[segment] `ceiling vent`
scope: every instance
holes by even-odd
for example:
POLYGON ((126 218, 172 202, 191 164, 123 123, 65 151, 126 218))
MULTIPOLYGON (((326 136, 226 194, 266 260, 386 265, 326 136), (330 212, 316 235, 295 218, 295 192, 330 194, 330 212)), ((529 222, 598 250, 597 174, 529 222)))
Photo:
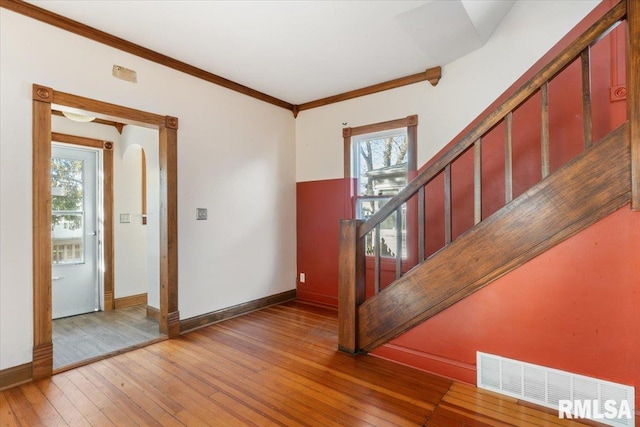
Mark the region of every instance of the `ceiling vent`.
POLYGON ((114 65, 112 71, 112 75, 117 78, 123 80, 134 83, 137 83, 137 75, 136 71, 127 68, 119 65, 114 65))
POLYGON ((558 416, 589 419, 605 424, 618 427, 635 427, 635 395, 633 387, 571 373, 484 353, 477 352, 477 383, 478 387, 558 410, 558 416))

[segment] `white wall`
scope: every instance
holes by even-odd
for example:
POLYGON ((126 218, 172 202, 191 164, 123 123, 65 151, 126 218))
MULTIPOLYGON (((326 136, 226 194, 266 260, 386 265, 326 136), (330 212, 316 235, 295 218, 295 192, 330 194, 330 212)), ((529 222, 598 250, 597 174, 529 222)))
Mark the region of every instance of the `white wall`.
POLYGON ((114 270, 114 297, 118 298, 147 292, 148 283, 147 248, 147 228, 142 223, 142 190, 141 165, 143 148, 137 144, 130 144, 126 149, 121 148, 120 152, 114 153, 118 161, 114 168, 114 213, 115 217, 114 236, 115 263, 114 270), (120 215, 128 215, 131 222, 121 222, 120 215))
POLYGON ((31 84, 36 83, 62 91, 159 114, 180 118, 178 137, 178 198, 179 308, 182 319, 295 288, 295 126, 291 112, 236 93, 0 8, 0 370, 30 362, 33 342, 31 216, 31 84), (137 70, 139 83, 133 84, 115 79, 110 75, 114 63, 137 70), (196 207, 209 208, 209 221, 195 221, 196 207))
POLYGON ((520 0, 513 7, 487 43, 480 49, 442 68, 442 78, 436 87, 424 82, 347 101, 301 112, 296 121, 297 167, 297 182, 343 178, 343 155, 342 122, 352 127, 400 118, 415 114, 419 114, 417 159, 419 168, 449 142, 599 3, 599 1, 581 0, 577 1, 561 0, 550 1, 520 0))
POLYGON ((148 304, 159 309, 159 234, 160 230, 159 213, 159 162, 158 151, 159 131, 132 125, 128 125, 123 128, 122 144, 114 148, 114 209, 115 225, 114 229, 115 245, 115 298, 119 298, 148 292, 148 304), (143 149, 145 154, 147 170, 147 225, 142 225, 142 187, 141 160, 143 149), (120 214, 131 214, 131 223, 120 223, 120 214))

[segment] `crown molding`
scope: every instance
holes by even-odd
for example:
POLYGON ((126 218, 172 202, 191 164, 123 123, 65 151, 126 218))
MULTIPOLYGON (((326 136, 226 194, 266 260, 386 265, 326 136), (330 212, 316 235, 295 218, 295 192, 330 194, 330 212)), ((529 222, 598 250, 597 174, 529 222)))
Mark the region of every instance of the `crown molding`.
POLYGON ((293 110, 293 105, 287 102, 196 67, 107 33, 25 2, 21 0, 0 0, 1 7, 95 41, 132 54, 159 64, 243 94, 289 110, 293 110))
POLYGON ((296 106, 298 111, 307 110, 347 100, 372 94, 424 81, 429 81, 432 86, 436 86, 441 77, 441 68, 440 66, 427 69, 423 72, 407 76, 347 92, 340 94, 305 103, 296 106))
POLYGON ((42 22, 151 61, 206 81, 271 104, 291 111, 296 118, 300 111, 311 109, 408 85, 428 80, 434 87, 441 78, 441 67, 433 67, 422 72, 339 94, 297 105, 282 100, 183 62, 89 26, 21 0, 0 0, 0 7, 4 8, 42 22))

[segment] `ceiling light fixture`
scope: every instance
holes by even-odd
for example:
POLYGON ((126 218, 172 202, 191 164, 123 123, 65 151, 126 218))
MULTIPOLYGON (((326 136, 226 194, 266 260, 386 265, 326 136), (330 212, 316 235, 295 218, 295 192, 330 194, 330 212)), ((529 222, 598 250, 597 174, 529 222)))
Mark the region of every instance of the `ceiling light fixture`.
POLYGON ((73 121, 84 123, 90 122, 96 119, 94 118, 96 117, 89 116, 82 114, 75 113, 64 111, 62 111, 62 114, 67 118, 73 121))

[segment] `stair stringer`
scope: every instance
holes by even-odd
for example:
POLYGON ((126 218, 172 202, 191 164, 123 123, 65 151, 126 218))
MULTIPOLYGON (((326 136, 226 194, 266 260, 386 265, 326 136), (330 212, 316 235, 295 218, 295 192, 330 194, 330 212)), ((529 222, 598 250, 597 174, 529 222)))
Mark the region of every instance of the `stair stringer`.
POLYGON ((630 148, 627 122, 561 168, 447 246, 376 295, 359 306, 357 314, 358 346, 360 350, 370 351, 412 328, 524 263, 615 211, 630 202, 630 148))

